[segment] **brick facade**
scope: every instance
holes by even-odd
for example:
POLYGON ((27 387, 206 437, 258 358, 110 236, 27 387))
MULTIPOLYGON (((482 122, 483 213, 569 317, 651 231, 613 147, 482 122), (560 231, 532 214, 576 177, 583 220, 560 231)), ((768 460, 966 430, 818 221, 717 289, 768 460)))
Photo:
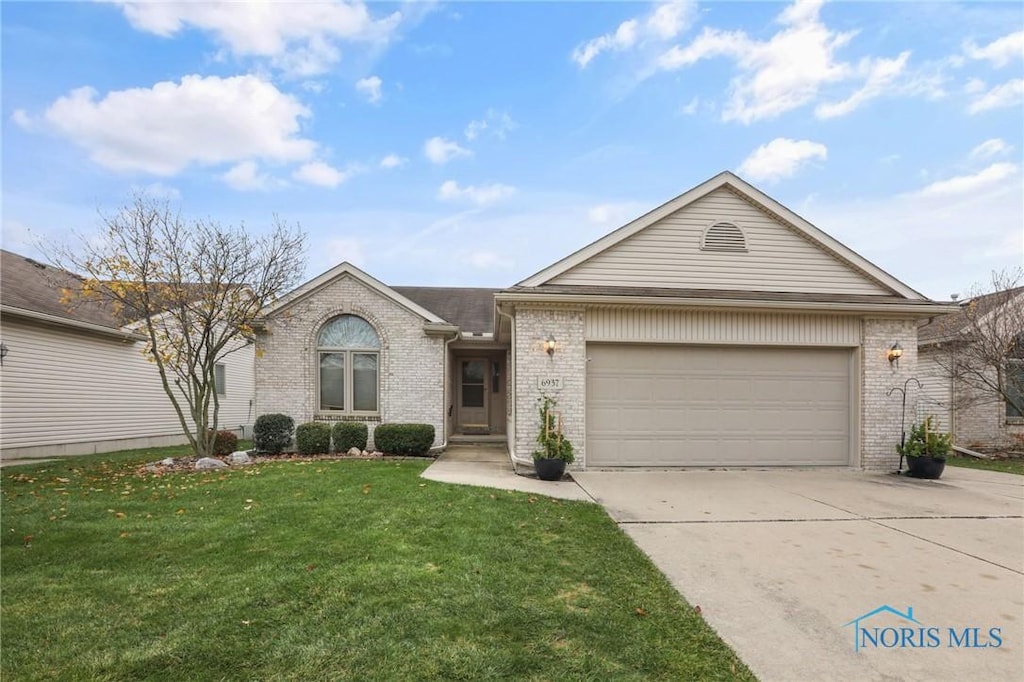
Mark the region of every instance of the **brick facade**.
MULTIPOLYGON (((861 468, 869 470, 896 470, 899 464, 899 455, 896 449, 901 438, 901 396, 899 391, 886 395, 890 389, 897 386, 903 388, 906 381, 915 375, 917 360, 917 324, 916 320, 872 319, 863 319, 862 344, 859 353, 861 382, 860 431, 861 468), (887 360, 887 352, 895 342, 904 348, 898 365, 887 360)), ((906 407, 906 429, 908 433, 915 418, 917 392, 911 384, 906 407)))
POLYGON ((981 394, 977 389, 958 383, 956 387, 956 399, 954 405, 954 421, 955 443, 971 449, 994 449, 1007 448, 1024 449, 1024 420, 1006 418, 1006 403, 1001 399, 994 398, 990 393, 981 394))
POLYGON ((519 463, 530 463, 540 428, 538 399, 545 393, 557 401, 557 410, 562 414, 564 435, 574 444, 576 461, 572 468, 583 468, 585 464, 585 397, 586 347, 584 331, 584 312, 582 308, 572 307, 546 308, 521 305, 515 309, 515 346, 512 350, 515 363, 515 440, 513 456, 519 463), (542 391, 538 385, 538 379, 561 378, 562 389, 542 391), (556 339, 557 348, 553 355, 548 355, 542 346, 549 335, 556 339))
POLYGON ((290 415, 297 424, 313 420, 317 415, 317 388, 318 362, 316 349, 317 335, 324 324, 338 315, 351 314, 364 318, 374 327, 381 339, 379 363, 379 418, 359 419, 367 422, 371 435, 376 424, 384 422, 412 422, 432 424, 435 429, 435 446, 444 441, 444 339, 426 336, 423 329, 424 319, 349 276, 342 276, 274 315, 268 320, 266 329, 258 334, 256 350, 256 415, 278 412, 290 415))

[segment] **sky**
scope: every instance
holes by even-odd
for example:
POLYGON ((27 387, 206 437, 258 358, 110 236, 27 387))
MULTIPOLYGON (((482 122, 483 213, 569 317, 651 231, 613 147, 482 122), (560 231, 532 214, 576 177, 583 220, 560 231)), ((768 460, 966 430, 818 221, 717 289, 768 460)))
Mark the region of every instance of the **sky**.
POLYGON ((798 2, 790 4, 759 2, 471 2, 439 3, 3 2, 2 11, 2 239, 4 248, 44 260, 48 245, 87 237, 135 191, 169 201, 187 215, 265 231, 276 217, 309 233, 309 278, 347 259, 389 285, 510 286, 725 169, 736 173, 911 287, 939 301, 989 280, 991 271, 1024 266, 1024 6, 1020 3, 798 2))

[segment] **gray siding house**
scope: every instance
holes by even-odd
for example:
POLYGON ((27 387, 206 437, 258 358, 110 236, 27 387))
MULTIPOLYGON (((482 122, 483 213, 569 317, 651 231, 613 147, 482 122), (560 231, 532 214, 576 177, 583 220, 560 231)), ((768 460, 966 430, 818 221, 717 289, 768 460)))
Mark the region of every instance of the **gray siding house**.
MULTIPOLYGON (((144 356, 145 338, 101 306, 90 302, 70 310, 61 300, 63 287, 75 287, 78 281, 68 273, 5 250, 0 261, 0 335, 5 353, 0 370, 0 457, 6 459, 87 454, 132 448, 180 444, 186 442, 176 415, 163 389, 155 366, 144 356)), ((254 347, 250 345, 227 356, 220 370, 220 428, 251 436, 251 425, 254 418, 254 347)))
POLYGON ((557 399, 564 434, 576 444, 577 468, 648 466, 844 466, 895 470, 900 426, 899 404, 885 393, 917 371, 917 326, 922 319, 953 310, 914 291, 732 173, 725 171, 523 281, 503 290, 389 287, 346 262, 305 284, 266 311, 256 350, 257 413, 283 412, 301 420, 357 420, 369 423, 416 421, 435 425, 439 447, 452 436, 489 434, 505 439, 513 465, 529 467, 538 431, 537 400, 545 394, 557 399))

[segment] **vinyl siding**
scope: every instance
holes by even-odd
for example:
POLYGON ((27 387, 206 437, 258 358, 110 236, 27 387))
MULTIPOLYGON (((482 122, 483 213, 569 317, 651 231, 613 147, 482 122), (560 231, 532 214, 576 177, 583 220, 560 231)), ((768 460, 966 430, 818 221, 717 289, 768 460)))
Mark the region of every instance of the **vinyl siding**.
MULTIPOLYGON (((2 446, 5 457, 23 454, 36 457, 46 453, 24 452, 28 448, 78 444, 82 447, 64 449, 65 454, 94 451, 86 444, 94 444, 102 452, 111 441, 156 438, 184 438, 174 410, 162 388, 157 369, 142 356, 143 344, 7 318, 3 319, 3 340, 10 350, 0 374, 0 421, 2 425, 2 446)), ((225 358, 227 395, 221 398, 219 427, 233 430, 245 424, 247 436, 251 434, 251 403, 254 393, 253 350, 251 344, 225 358)))
POLYGON ((585 333, 587 341, 664 342, 680 343, 753 344, 854 347, 860 344, 861 322, 860 318, 835 315, 815 315, 624 308, 592 308, 587 311, 585 322, 585 333))
POLYGON ((892 295, 890 291, 851 266, 813 244, 769 213, 755 207, 728 189, 721 188, 704 197, 551 280, 550 284, 653 287, 849 294, 892 295), (744 231, 748 252, 715 252, 700 250, 702 235, 708 227, 719 222, 733 223, 744 231))
POLYGON ((940 365, 932 353, 922 353, 918 355, 917 377, 921 383, 921 388, 916 405, 917 422, 928 416, 933 416, 936 428, 945 432, 952 432, 952 379, 940 365))

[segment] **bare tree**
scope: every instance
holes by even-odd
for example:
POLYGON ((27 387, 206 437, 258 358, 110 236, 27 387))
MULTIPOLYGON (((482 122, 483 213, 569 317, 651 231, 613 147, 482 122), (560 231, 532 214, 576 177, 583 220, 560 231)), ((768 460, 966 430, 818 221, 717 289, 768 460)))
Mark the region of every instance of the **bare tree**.
POLYGON ((1005 401, 1020 415, 1024 415, 1024 285, 1024 269, 993 272, 988 287, 975 286, 960 311, 938 321, 936 340, 940 352, 935 355, 937 364, 964 390, 958 391, 958 403, 1005 401))
POLYGON ((102 236, 77 235, 74 243, 51 248, 51 257, 60 267, 80 275, 80 286, 64 290, 64 302, 71 306, 92 300, 109 306, 127 325, 148 337, 144 353, 157 367, 161 382, 192 448, 199 457, 212 455, 220 405, 215 383, 215 366, 253 340, 253 324, 261 309, 298 283, 305 268, 305 235, 274 218, 273 229, 266 235, 251 235, 243 227, 223 226, 214 220, 186 220, 166 202, 136 193, 114 214, 101 214, 102 236))

